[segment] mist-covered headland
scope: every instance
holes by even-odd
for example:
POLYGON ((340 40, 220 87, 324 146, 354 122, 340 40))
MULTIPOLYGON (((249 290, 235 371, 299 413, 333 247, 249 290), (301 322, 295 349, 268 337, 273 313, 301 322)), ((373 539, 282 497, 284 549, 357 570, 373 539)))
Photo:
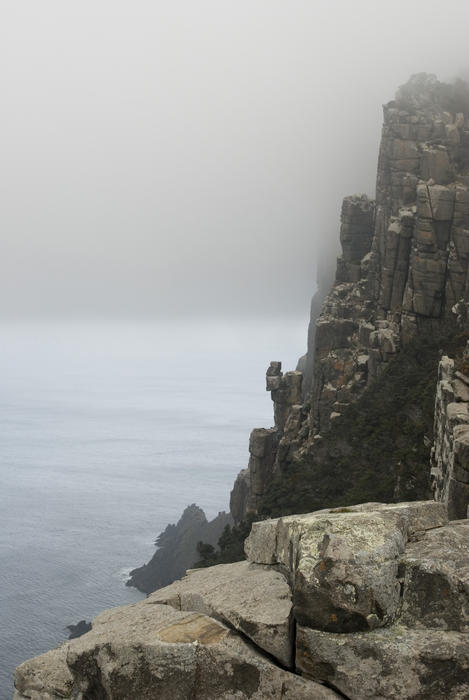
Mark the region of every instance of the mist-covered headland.
MULTIPOLYGON (((469 698, 469 349, 469 88, 462 80, 448 85, 427 74, 416 74, 386 103, 378 161, 375 199, 355 194, 343 200, 340 228, 341 248, 332 285, 326 269, 313 302, 307 352, 294 371, 283 372, 279 359, 269 363, 266 387, 273 399, 274 427, 253 429, 249 440, 250 464, 238 475, 231 494, 232 525, 225 524, 218 551, 208 542, 199 544, 197 569, 133 606, 105 611, 93 621, 92 631, 18 667, 15 678, 16 698, 188 698, 344 698, 455 699, 469 698)), ((164 568, 164 539, 176 530, 167 531, 162 540, 159 564, 164 568)), ((203 522, 200 511, 192 507, 185 514, 203 522)), ((173 537, 165 555, 175 557, 173 537)))

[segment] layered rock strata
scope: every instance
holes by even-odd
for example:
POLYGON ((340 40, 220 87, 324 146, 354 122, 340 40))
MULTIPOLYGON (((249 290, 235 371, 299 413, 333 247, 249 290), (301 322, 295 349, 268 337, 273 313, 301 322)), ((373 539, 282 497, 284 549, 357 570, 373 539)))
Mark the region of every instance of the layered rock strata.
POLYGON ((451 519, 466 518, 469 504, 469 377, 464 373, 456 369, 454 360, 444 356, 439 365, 438 380, 435 407, 434 428, 435 440, 431 456, 431 471, 435 498, 446 504, 451 519))
POLYGON ((388 505, 374 503, 255 523, 246 544, 247 561, 188 572, 187 576, 134 605, 108 611, 95 618, 91 632, 17 668, 15 679, 15 700, 73 698, 84 700, 141 698, 145 700, 261 698, 324 700, 329 698, 423 700, 461 700, 469 695, 469 521, 448 522, 445 505, 437 502, 417 502, 388 505))
MULTIPOLYGON (((306 456, 313 464, 316 446, 347 407, 361 396, 406 344, 419 335, 439 336, 458 320, 466 319, 469 293, 469 115, 458 109, 457 101, 447 101, 448 88, 431 76, 418 75, 398 92, 395 100, 384 106, 384 118, 378 164, 375 201, 364 195, 345 198, 342 205, 340 235, 342 254, 338 259, 335 283, 324 301, 320 315, 314 323, 314 349, 310 346, 299 367, 312 367, 311 391, 301 405, 291 406, 281 425, 276 426, 276 448, 269 458, 274 467, 265 471, 266 480, 276 471, 288 470, 290 462, 306 456)), ((245 504, 232 512, 236 520, 257 511, 258 495, 267 489, 262 476, 256 479, 255 488, 247 473, 243 478, 243 498, 238 497, 240 484, 235 484, 233 502, 245 504)), ((460 102, 466 109, 467 99, 460 102)))
POLYGON ((343 252, 338 261, 335 285, 325 303, 317 325, 314 394, 315 425, 318 432, 327 428, 331 412, 350 400, 351 388, 358 394, 383 369, 383 365, 407 342, 419 332, 432 333, 452 316, 453 305, 465 298, 468 282, 469 244, 469 124, 464 113, 447 111, 439 98, 433 78, 420 76, 421 92, 411 104, 399 93, 394 101, 384 106, 384 121, 379 155, 375 203, 364 197, 345 198, 342 208, 340 237, 343 252))

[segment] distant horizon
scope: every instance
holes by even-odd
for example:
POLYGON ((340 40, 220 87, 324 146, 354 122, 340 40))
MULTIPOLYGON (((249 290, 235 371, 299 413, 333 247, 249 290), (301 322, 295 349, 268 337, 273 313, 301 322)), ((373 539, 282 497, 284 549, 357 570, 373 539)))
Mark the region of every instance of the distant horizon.
POLYGON ((135 314, 131 315, 105 314, 71 314, 61 315, 50 312, 39 315, 18 314, 12 315, 0 315, 0 323, 28 323, 32 324, 53 323, 101 323, 112 322, 120 323, 160 322, 177 323, 182 322, 193 323, 208 321, 221 323, 238 322, 244 322, 249 323, 257 320, 274 321, 278 320, 309 323, 309 302, 306 309, 296 313, 290 313, 286 311, 268 311, 264 312, 243 310, 238 313, 228 313, 212 312, 207 309, 197 314, 191 314, 175 312, 171 314, 135 314))

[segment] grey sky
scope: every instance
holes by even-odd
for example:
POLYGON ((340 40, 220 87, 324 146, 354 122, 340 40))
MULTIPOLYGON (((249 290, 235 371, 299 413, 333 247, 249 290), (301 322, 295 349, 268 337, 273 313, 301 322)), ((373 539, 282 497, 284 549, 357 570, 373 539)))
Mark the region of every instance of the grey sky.
POLYGON ((314 283, 316 259, 337 244, 340 198, 355 191, 373 194, 382 105, 413 72, 428 71, 444 79, 468 73, 467 42, 469 7, 467 0, 454 0, 448 8, 427 1, 275 0, 2 0, 0 12, 0 138, 1 236, 0 315, 66 315, 131 316, 169 314, 306 313, 314 283))

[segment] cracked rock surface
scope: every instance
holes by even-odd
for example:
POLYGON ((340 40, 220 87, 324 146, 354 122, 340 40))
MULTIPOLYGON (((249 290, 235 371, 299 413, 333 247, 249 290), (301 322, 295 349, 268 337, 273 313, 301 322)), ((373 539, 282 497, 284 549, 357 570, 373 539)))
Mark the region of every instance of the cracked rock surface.
POLYGON ((284 698, 318 700, 341 697, 352 700, 395 698, 401 700, 466 700, 469 696, 469 520, 448 522, 444 504, 430 501, 395 504, 370 503, 255 523, 246 544, 247 561, 190 571, 187 576, 136 604, 106 611, 93 620, 92 631, 18 667, 15 677, 15 700, 101 699, 114 700, 192 700, 284 698))
POLYGON ((112 609, 94 619, 92 631, 46 654, 18 667, 15 677, 15 699, 57 700, 64 698, 87 700, 110 698, 114 700, 228 700, 243 699, 262 700, 266 698, 300 700, 327 700, 338 697, 334 692, 314 682, 288 672, 277 666, 235 632, 216 620, 200 613, 178 611, 169 605, 143 603, 112 609))

